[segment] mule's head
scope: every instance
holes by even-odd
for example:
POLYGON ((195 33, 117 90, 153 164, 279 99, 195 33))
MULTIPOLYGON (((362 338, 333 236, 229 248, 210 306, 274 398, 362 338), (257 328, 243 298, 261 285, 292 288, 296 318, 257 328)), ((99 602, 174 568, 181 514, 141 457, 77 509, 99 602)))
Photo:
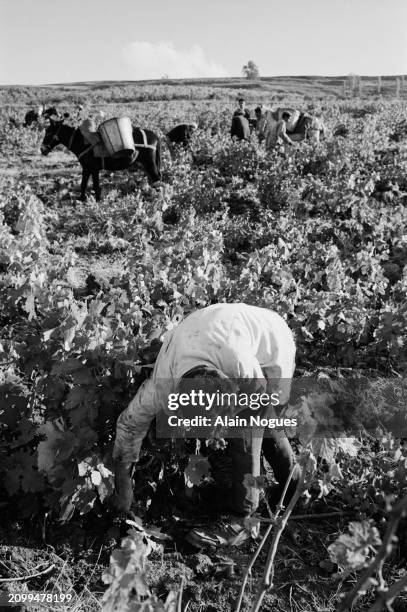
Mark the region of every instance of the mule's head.
POLYGON ((59 139, 59 135, 64 119, 58 119, 51 117, 47 120, 46 130, 43 141, 40 148, 42 155, 46 156, 59 144, 61 144, 59 139))

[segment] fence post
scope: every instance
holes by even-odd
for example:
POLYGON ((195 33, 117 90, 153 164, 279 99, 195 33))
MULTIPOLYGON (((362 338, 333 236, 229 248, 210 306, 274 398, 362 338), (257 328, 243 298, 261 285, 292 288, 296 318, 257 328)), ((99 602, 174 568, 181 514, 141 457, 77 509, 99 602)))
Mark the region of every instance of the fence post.
POLYGON ((382 84, 382 80, 381 76, 378 76, 377 79, 377 93, 380 94, 381 94, 382 84))

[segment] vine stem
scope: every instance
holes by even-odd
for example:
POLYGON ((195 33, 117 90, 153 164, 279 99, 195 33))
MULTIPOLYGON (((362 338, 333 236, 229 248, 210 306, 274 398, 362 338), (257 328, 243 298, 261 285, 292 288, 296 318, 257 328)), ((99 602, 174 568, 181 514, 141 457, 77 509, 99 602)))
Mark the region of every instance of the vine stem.
POLYGON ((293 475, 297 465, 294 465, 291 470, 287 478, 282 494, 278 503, 274 517, 270 520, 270 524, 267 529, 246 570, 241 587, 239 593, 238 603, 236 607, 235 612, 240 612, 241 607, 245 588, 250 574, 256 560, 267 539, 278 516, 282 509, 284 500, 286 494, 293 475))
POLYGON ((305 483, 307 469, 310 459, 309 457, 302 469, 300 477, 298 481, 296 489, 282 517, 277 520, 276 527, 277 527, 272 539, 263 574, 256 596, 256 598, 250 612, 259 612, 266 592, 271 589, 273 585, 274 569, 274 561, 277 551, 279 542, 288 520, 299 498, 308 487, 310 482, 305 483))
POLYGON ((244 593, 248 579, 251 574, 252 569, 256 560, 264 545, 273 527, 274 523, 271 523, 267 528, 265 533, 249 564, 246 569, 241 587, 239 593, 238 601, 234 612, 240 612, 244 593))
MULTIPOLYGON (((337 511, 321 513, 308 514, 294 515, 290 516, 290 520, 299 520, 314 519, 329 518, 335 516, 343 516, 352 515, 356 513, 355 509, 350 511, 337 511)), ((259 518, 260 522, 265 523, 275 523, 275 518, 267 519, 263 518, 259 518)))
POLYGON ((40 576, 45 575, 52 571, 55 567, 55 563, 49 566, 49 567, 42 571, 34 574, 11 578, 0 578, 0 583, 12 582, 19 581, 26 581, 40 576))
MULTIPOLYGON (((273 518, 269 519, 270 523, 251 560, 245 572, 240 590, 235 612, 240 612, 245 588, 255 562, 265 543, 279 514, 282 510, 284 499, 293 475, 297 467, 295 464, 291 469, 286 481, 284 488, 277 506, 275 514, 273 518)), ((270 514, 272 513, 267 502, 267 507, 270 514)))
POLYGON ((386 591, 380 593, 378 598, 375 602, 371 608, 369 608, 368 612, 381 612, 387 604, 391 604, 397 595, 402 591, 407 589, 407 574, 395 583, 386 591))
MULTIPOLYGON (((183 576, 181 579, 180 589, 179 590, 177 604, 177 612, 182 612, 182 607, 183 591, 185 582, 185 578, 183 576)), ((188 606, 188 603, 185 609, 186 610, 188 606)))
MULTIPOLYGON (((407 494, 391 509, 390 518, 382 543, 375 557, 363 573, 353 588, 340 604, 337 612, 348 612, 356 601, 369 585, 370 578, 376 573, 381 576, 384 562, 386 558, 391 552, 396 530, 401 519, 407 513, 407 494)), ((399 585, 399 590, 394 593, 393 584, 392 588, 386 591, 381 588, 379 598, 369 612, 380 610, 384 602, 390 601, 389 591, 393 591, 391 597, 394 599, 398 592, 404 588, 407 578, 403 577, 402 579, 394 584, 399 585)))
MULTIPOLYGON (((292 468, 287 478, 284 488, 277 506, 275 514, 272 518, 266 521, 271 521, 251 560, 245 572, 239 594, 235 612, 240 612, 244 593, 248 579, 251 574, 252 569, 263 547, 269 536, 274 525, 278 524, 278 517, 283 508, 283 504, 290 483, 295 472, 298 467, 297 463, 292 468)), ((305 475, 305 468, 304 470, 304 477, 305 475)))

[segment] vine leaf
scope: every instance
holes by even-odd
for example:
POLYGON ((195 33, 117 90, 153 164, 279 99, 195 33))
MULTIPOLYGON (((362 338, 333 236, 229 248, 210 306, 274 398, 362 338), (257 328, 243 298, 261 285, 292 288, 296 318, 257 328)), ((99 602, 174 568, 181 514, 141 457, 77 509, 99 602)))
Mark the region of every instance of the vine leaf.
POLYGON ((371 520, 365 520, 361 522, 351 522, 348 527, 349 534, 341 534, 328 548, 331 561, 338 564, 339 568, 343 570, 357 571, 363 568, 372 550, 381 544, 381 539, 377 528, 373 525, 371 520))

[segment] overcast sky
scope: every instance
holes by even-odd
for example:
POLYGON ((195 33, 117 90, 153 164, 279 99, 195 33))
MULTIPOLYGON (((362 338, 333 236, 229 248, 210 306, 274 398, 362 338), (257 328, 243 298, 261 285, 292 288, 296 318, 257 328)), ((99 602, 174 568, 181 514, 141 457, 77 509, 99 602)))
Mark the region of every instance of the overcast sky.
POLYGON ((262 76, 287 75, 346 75, 352 72, 364 75, 407 74, 407 0, 120 0, 0 0, 0 84, 38 84, 93 80, 120 80, 155 79, 167 75, 171 78, 238 76, 244 63, 251 58, 258 64, 262 76))

